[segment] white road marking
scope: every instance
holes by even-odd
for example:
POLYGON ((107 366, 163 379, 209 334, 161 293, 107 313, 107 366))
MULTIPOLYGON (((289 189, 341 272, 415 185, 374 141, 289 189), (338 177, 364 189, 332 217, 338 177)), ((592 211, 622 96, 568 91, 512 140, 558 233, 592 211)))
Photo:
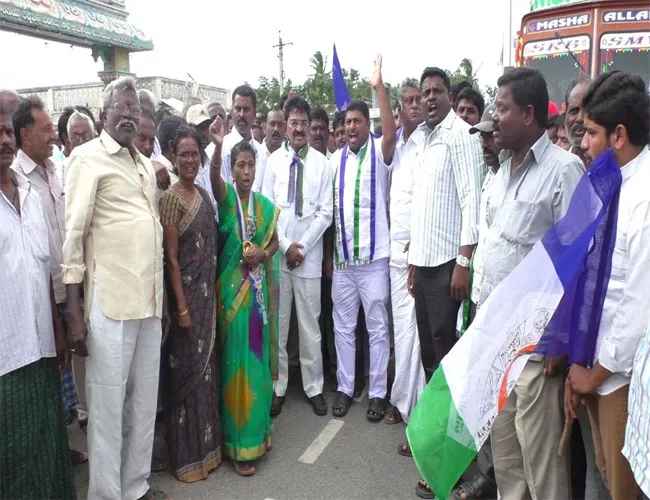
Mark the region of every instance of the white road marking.
POLYGON ((313 464, 337 434, 344 424, 343 420, 332 419, 321 432, 299 459, 300 462, 307 464, 313 464))

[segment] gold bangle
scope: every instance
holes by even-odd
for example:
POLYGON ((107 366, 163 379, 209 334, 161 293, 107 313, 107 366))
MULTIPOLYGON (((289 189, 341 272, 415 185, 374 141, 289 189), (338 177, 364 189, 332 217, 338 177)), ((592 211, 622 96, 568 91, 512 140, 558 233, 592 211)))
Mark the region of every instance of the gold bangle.
POLYGON ((185 316, 185 315, 189 314, 189 311, 186 307, 186 309, 176 315, 176 316, 180 318, 181 317, 185 316))
POLYGON ((265 249, 264 251, 265 257, 265 263, 269 261, 270 257, 270 253, 265 249))
POLYGON ((220 169, 221 167, 221 162, 218 163, 220 164, 215 164, 211 159, 210 164, 212 168, 220 169))

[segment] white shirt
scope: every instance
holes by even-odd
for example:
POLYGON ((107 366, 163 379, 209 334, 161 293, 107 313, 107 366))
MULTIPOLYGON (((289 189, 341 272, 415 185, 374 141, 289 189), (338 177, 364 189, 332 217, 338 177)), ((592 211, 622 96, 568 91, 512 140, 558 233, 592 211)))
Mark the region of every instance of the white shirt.
POLYGON ((470 300, 479 307, 481 304, 479 300, 483 278, 483 272, 485 264, 484 261, 486 257, 484 252, 479 252, 478 249, 483 248, 488 244, 488 236, 489 230, 488 219, 489 221, 488 211, 489 207, 487 202, 488 198, 487 194, 494 179, 495 175, 492 169, 488 169, 485 179, 483 183, 481 193, 479 227, 479 240, 473 256, 473 263, 472 288, 470 292, 470 300))
POLYGON ((330 163, 334 179, 334 216, 336 224, 335 261, 339 266, 364 264, 390 256, 390 239, 387 212, 390 167, 385 163, 381 147, 382 139, 369 136, 368 142, 359 151, 359 156, 348 148, 344 182, 344 198, 339 201, 340 174, 342 154, 345 148, 336 151, 332 156, 330 163), (375 245, 374 254, 371 260, 371 220, 371 151, 374 142, 376 165, 375 190, 375 245), (359 225, 358 229, 359 239, 358 257, 354 256, 355 212, 355 187, 358 172, 360 172, 359 225), (340 208, 342 205, 345 233, 341 234, 340 208), (348 256, 346 261, 342 248, 343 239, 347 242, 348 256), (361 152, 367 147, 360 170, 359 163, 361 152))
POLYGON ((622 453, 627 459, 634 474, 637 483, 646 496, 650 496, 650 442, 648 438, 650 431, 650 324, 638 346, 635 357, 629 391, 628 406, 628 418, 626 428, 625 444, 622 453))
POLYGON ((32 188, 28 180, 19 173, 14 173, 13 178, 19 189, 21 216, 17 212, 11 202, 0 191, 0 279, 0 316, 2 323, 0 330, 0 377, 45 357, 56 357, 56 351, 53 326, 51 301, 50 297, 51 251, 53 244, 51 234, 39 196, 32 188))
POLYGON ((418 155, 418 150, 424 141, 425 135, 422 129, 416 128, 406 141, 401 134, 397 141, 394 159, 392 166, 390 194, 390 220, 391 224, 390 231, 391 240, 406 244, 410 241, 410 223, 414 172, 418 155))
POLYGON ((56 302, 60 304, 66 302, 66 289, 62 279, 61 265, 62 261, 62 249, 65 238, 65 202, 64 193, 58 178, 54 162, 50 159, 46 160, 46 172, 40 167, 20 148, 12 166, 13 170, 25 176, 29 181, 35 192, 40 196, 42 208, 43 208, 55 243, 51 251, 52 267, 54 271, 52 277, 56 302))
MULTIPOLYGON (((222 147, 222 158, 221 175, 225 182, 233 184, 231 165, 231 151, 234 146, 245 139, 237 132, 236 128, 233 127, 232 131, 224 137, 222 147)), ((250 143, 256 150, 256 167, 255 178, 252 189, 257 192, 261 191, 264 175, 266 163, 266 152, 261 144, 251 138, 250 143)), ((206 153, 208 156, 208 163, 212 155, 215 147, 212 143, 206 147, 206 153)), ((209 168, 208 170, 208 179, 209 177, 209 168)))
POLYGON ((650 317, 650 272, 648 266, 650 262, 650 170, 650 151, 644 148, 639 155, 621 169, 623 180, 620 195, 615 246, 613 254, 611 272, 604 303, 596 349, 596 360, 605 368, 615 374, 597 389, 598 394, 606 395, 630 383, 635 352, 650 317))
POLYGON ((418 127, 425 131, 426 136, 419 153, 417 169, 418 173, 417 180, 414 184, 411 224, 411 239, 408 260, 410 264, 423 267, 437 267, 458 257, 460 246, 475 245, 478 241, 479 210, 480 194, 484 171, 481 147, 475 137, 469 134, 469 125, 461 119, 451 110, 441 123, 431 132, 425 122, 418 127))
MULTIPOLYGON (((158 163, 164 166, 168 173, 170 178, 170 186, 178 182, 178 177, 175 171, 174 166, 162 153, 155 157, 153 161, 158 163)), ((155 203, 157 207, 158 207, 164 193, 163 189, 162 191, 156 184, 155 193, 155 203)))
POLYGON ((215 211, 218 215, 218 204, 214 196, 211 180, 211 161, 212 153, 214 150, 214 144, 211 143, 205 150, 207 158, 197 174, 195 181, 195 185, 202 187, 207 192, 212 203, 215 211))
MULTIPOLYGON (((290 168, 294 153, 293 149, 281 147, 272 154, 266 167, 262 193, 281 209, 277 225, 280 249, 283 255, 294 241, 304 246, 299 250, 305 257, 304 264, 290 271, 285 258, 281 258, 281 269, 304 278, 320 278, 322 274, 323 244, 323 233, 332 224, 333 206, 332 177, 331 170, 326 158, 321 153, 310 147, 303 163, 303 213, 302 218, 295 213, 296 195, 293 202, 288 200, 288 192, 290 181, 290 168)), ((297 167, 295 172, 297 188, 297 167)))

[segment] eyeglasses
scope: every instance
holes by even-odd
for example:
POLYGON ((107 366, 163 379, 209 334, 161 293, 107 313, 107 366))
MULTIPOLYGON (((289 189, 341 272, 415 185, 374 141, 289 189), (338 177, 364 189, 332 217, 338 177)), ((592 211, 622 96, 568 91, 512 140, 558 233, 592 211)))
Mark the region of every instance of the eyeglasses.
POLYGON ((288 122, 291 127, 295 128, 300 126, 302 127, 306 127, 309 125, 309 121, 307 120, 289 120, 288 122))
POLYGON ((139 116, 141 113, 141 108, 136 105, 129 105, 123 102, 118 102, 110 106, 114 109, 119 113, 124 116, 131 115, 139 116))
POLYGON ((187 153, 189 152, 185 152, 178 155, 177 154, 178 158, 184 162, 195 161, 199 161, 201 157, 199 153, 197 152, 187 153))

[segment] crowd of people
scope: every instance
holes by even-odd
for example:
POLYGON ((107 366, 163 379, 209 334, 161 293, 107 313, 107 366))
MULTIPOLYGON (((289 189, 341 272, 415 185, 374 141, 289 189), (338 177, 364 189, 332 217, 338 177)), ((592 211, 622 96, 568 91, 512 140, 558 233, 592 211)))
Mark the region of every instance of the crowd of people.
MULTIPOLYGON (((6 499, 76 498, 72 465, 89 461, 89 499, 168 499, 147 483, 151 471, 168 469, 182 483, 203 480, 227 458, 241 477, 255 474, 257 460, 272 449, 273 420, 283 412, 292 358, 298 358, 303 389, 316 415, 344 418, 368 375, 368 421, 407 422, 423 389, 489 295, 564 215, 580 180, 603 151, 611 151, 622 173, 613 247, 602 272, 606 279, 593 366, 570 365, 566 357, 531 356, 478 455, 478 475, 459 481, 452 498, 557 499, 574 498, 628 500, 650 495, 650 329, 645 329, 650 319, 650 190, 650 108, 646 85, 639 77, 616 71, 572 83, 561 108, 550 102, 542 73, 522 67, 501 75, 495 102, 490 104, 468 83, 452 88, 447 72, 431 66, 401 85, 398 103, 392 103, 384 85, 379 56, 370 84, 377 93, 381 126, 372 131, 368 104, 354 100, 332 118, 293 91, 263 117, 256 116, 256 94, 247 84, 234 89, 230 111, 217 102, 191 104, 175 110, 125 76, 107 85, 99 118, 82 105, 65 110, 56 126, 41 100, 0 90, 0 277, 0 344, 4 353, 0 368, 0 493, 6 499), (557 453, 566 417, 574 418, 579 429, 570 458, 557 453), (88 453, 69 448, 66 427, 74 421, 87 433, 88 453), (165 452, 159 458, 153 449, 156 420, 164 421, 165 452), (337 394, 329 409, 323 388, 331 368, 337 394)), ((415 489, 421 498, 435 497, 422 478, 415 489)), ((398 444, 397 454, 412 456, 408 442, 398 444)))

